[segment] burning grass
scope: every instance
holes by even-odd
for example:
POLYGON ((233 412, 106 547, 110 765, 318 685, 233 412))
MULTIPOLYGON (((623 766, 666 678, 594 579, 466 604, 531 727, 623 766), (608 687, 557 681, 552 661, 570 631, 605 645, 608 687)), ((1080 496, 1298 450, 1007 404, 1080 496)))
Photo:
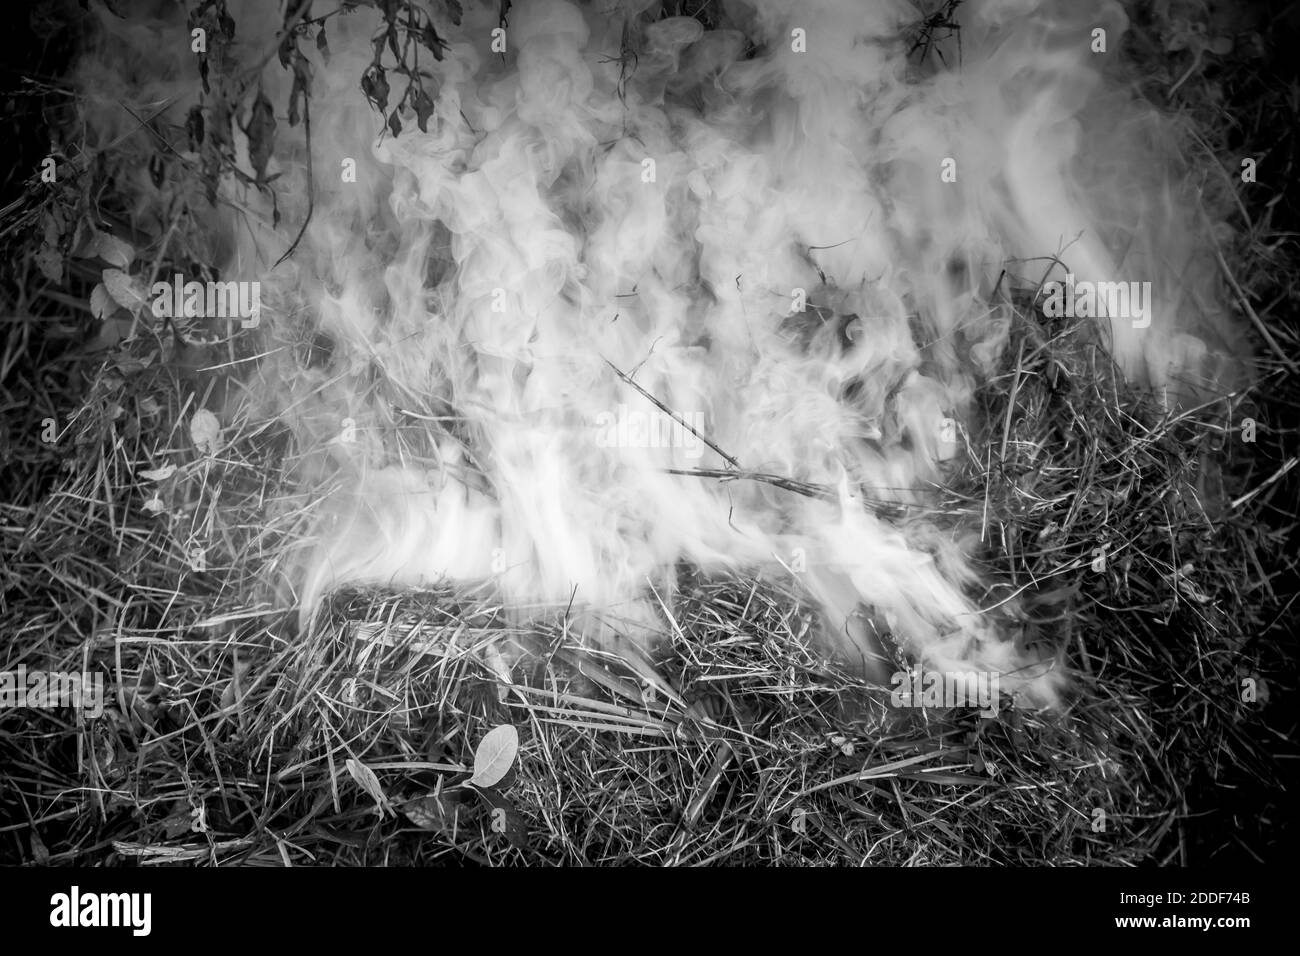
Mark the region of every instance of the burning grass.
POLYGON ((102 367, 74 425, 44 454, 62 459, 51 488, 31 505, 5 504, 6 597, 3 611, 11 658, 110 675, 106 716, 89 722, 31 710, 4 714, 6 857, 54 862, 389 863, 1129 863, 1203 860, 1225 840, 1264 853, 1281 804, 1249 803, 1250 817, 1222 805, 1218 788, 1243 787, 1257 799, 1277 783, 1268 697, 1282 693, 1277 635, 1283 538, 1259 518, 1271 497, 1254 449, 1238 443, 1245 395, 1168 416, 1123 387, 1100 348, 1072 325, 1055 327, 1021 310, 1007 368, 981 390, 981 424, 939 507, 986 530, 991 604, 1021 591, 1027 636, 1065 646, 1077 693, 1060 715, 1004 710, 992 721, 969 709, 897 710, 887 695, 825 661, 809 643, 814 615, 778 580, 696 580, 684 569, 668 642, 654 660, 582 649, 566 631, 564 608, 550 609, 526 629, 507 624, 489 594, 361 591, 336 594, 309 634, 270 603, 278 557, 294 544, 304 505, 289 494, 273 422, 238 422, 211 457, 186 449, 187 463, 162 483, 142 481, 132 463, 185 448, 196 395, 148 354, 102 367), (467 788, 475 747, 494 725, 516 725, 523 742, 511 775, 490 791, 467 788), (191 563, 187 537, 201 527, 210 546, 201 572, 191 563), (1259 680, 1259 703, 1241 702, 1242 677, 1259 680))
MULTIPOLYGON (((977 390, 977 408, 930 518, 981 531, 988 609, 1017 594, 1021 638, 1059 649, 1074 690, 1058 714, 1005 708, 991 721, 969 708, 897 709, 888 692, 827 661, 810 642, 816 619, 785 579, 704 578, 682 567, 663 645, 654 655, 583 648, 569 631, 565 607, 540 609, 528 627, 510 623, 489 591, 337 591, 306 631, 283 601, 285 557, 304 545, 311 502, 296 494, 289 435, 239 397, 248 356, 236 340, 194 355, 164 335, 84 348, 67 303, 85 301, 93 280, 59 291, 35 269, 29 247, 4 285, 6 465, 0 516, 2 666, 106 673, 105 715, 87 720, 62 710, 0 712, 0 860, 49 863, 226 864, 1091 864, 1188 863, 1273 856, 1289 829, 1278 750, 1289 746, 1293 718, 1278 705, 1295 689, 1288 620, 1294 600, 1295 376, 1270 358, 1253 386, 1173 413, 1124 384, 1086 321, 1049 319, 1020 300, 1002 368, 977 390), (490 789, 467 786, 479 742, 502 723, 519 728, 521 746, 506 777, 490 789), (197 448, 190 428, 198 408, 239 408, 208 453, 197 448)), ((1296 260, 1255 214, 1228 263, 1274 338, 1280 351, 1295 355, 1293 271, 1259 265, 1296 260)), ((1254 196, 1249 213, 1280 205, 1254 196)))

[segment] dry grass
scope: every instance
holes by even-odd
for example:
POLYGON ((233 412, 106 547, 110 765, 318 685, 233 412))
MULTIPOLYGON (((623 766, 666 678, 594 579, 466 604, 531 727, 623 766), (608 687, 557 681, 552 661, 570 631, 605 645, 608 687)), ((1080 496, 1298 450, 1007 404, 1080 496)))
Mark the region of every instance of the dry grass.
MULTIPOLYGON (((288 441, 275 422, 236 416, 213 456, 193 448, 187 422, 213 395, 241 387, 229 353, 206 372, 178 362, 167 341, 144 338, 91 352, 88 316, 69 313, 90 289, 75 276, 60 290, 35 270, 32 243, 14 246, 14 271, 3 278, 5 469, 0 507, 0 633, 6 635, 0 666, 106 672, 108 705, 98 721, 34 709, 0 713, 0 860, 88 864, 959 864, 1127 865, 1273 857, 1290 836, 1281 757, 1293 749, 1294 717, 1280 705, 1296 688, 1289 624, 1295 598, 1296 380, 1279 362, 1244 391, 1173 415, 1125 386, 1082 325, 1046 319, 1021 302, 1003 372, 981 386, 973 429, 936 509, 947 520, 984 529, 989 605, 1019 593, 1026 638, 1064 646, 1077 689, 1061 714, 891 709, 887 694, 826 663, 809 644, 812 614, 777 581, 700 579, 684 568, 665 645, 652 661, 584 650, 566 633, 564 608, 546 611, 527 629, 508 624, 488 593, 340 592, 306 632, 276 598, 283 556, 300 538, 305 508, 288 479, 288 441), (488 792, 465 786, 477 743, 498 723, 518 726, 523 744, 512 773, 488 792), (148 482, 139 473, 166 460, 180 465, 169 479, 148 482), (1258 702, 1241 701, 1244 677, 1257 680, 1258 702), (42 442, 43 419, 57 419, 58 441, 42 442), (1241 439, 1245 416, 1259 423, 1254 444, 1241 439), (202 571, 189 557, 202 544, 202 571)), ((1295 205, 1264 187, 1241 196, 1250 223, 1226 259, 1276 341, 1295 356, 1296 250, 1280 221, 1295 205)), ((1258 136, 1289 108, 1282 94, 1263 104, 1258 136)), ((1207 146, 1228 152, 1229 145, 1208 126, 1207 146)))
POLYGON ((186 403, 176 381, 157 364, 99 380, 64 444, 72 465, 33 506, 6 505, 4 630, 14 636, 6 664, 108 672, 111 703, 103 719, 80 724, 60 713, 18 712, 2 716, 9 859, 235 862, 896 863, 1124 863, 1201 860, 1228 840, 1263 854, 1282 807, 1270 750, 1288 728, 1270 728, 1268 708, 1239 701, 1239 678, 1258 676, 1267 695, 1284 696, 1279 624, 1283 538, 1259 518, 1281 483, 1218 515, 1201 506, 1253 490, 1264 470, 1224 432, 1236 400, 1168 418, 1142 406, 1105 372, 1105 353, 1024 315, 1017 326, 1016 366, 984 389, 986 434, 970 436, 984 460, 954 477, 944 508, 988 527, 995 600, 1023 587, 1029 634, 1065 643, 1079 680, 1077 699, 1058 717, 1007 711, 991 722, 970 711, 893 711, 882 693, 827 665, 808 644, 812 616, 773 581, 687 581, 672 612, 677 625, 648 683, 645 664, 582 650, 567 637, 561 612, 524 631, 501 622, 500 608, 475 595, 340 593, 310 634, 264 600, 279 555, 293 539, 298 508, 278 478, 277 443, 248 422, 213 459, 194 452, 163 493, 166 518, 141 511, 150 495, 129 464, 185 445, 186 403), (465 786, 475 746, 493 725, 519 726, 524 740, 513 781, 486 797, 465 786), (371 768, 396 813, 381 807, 346 769, 350 758, 371 768), (206 572, 191 571, 185 556, 196 528, 209 543, 206 572), (1225 808, 1215 790, 1244 786, 1244 806, 1225 808), (1105 573, 1091 567, 1099 541, 1110 548, 1105 573), (1000 452, 1013 389, 1016 427, 1000 452), (1082 363, 1088 374, 1054 376, 1061 363, 1082 363), (208 833, 190 829, 201 804, 208 833), (515 645, 533 650, 511 670, 515 645))

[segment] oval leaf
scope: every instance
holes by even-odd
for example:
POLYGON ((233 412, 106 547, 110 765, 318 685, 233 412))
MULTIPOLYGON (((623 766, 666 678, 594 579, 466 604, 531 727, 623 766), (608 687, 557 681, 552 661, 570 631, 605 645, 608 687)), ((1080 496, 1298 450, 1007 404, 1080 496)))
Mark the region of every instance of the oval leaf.
POLYGON ((112 266, 124 269, 133 261, 135 253, 131 245, 107 233, 95 232, 90 243, 87 257, 98 257, 112 266))
POLYGON ((197 449, 203 454, 215 454, 219 444, 221 431, 219 422, 215 415, 206 409, 199 409, 194 414, 190 423, 190 431, 191 437, 197 449))
POLYGON ((114 302, 134 314, 147 303, 147 296, 140 281, 136 278, 119 269, 107 269, 102 272, 103 285, 114 302))
POLYGON ((36 263, 42 274, 55 283, 62 283, 64 264, 64 258, 56 246, 46 243, 36 255, 36 263))
POLYGON ((499 782, 507 774, 515 759, 519 744, 518 732, 514 726, 506 724, 496 727, 487 734, 477 748, 474 761, 474 773, 469 783, 480 788, 490 788, 499 782))
POLYGON ((414 824, 421 829, 452 832, 464 824, 471 815, 470 808, 457 804, 446 795, 430 793, 422 797, 410 799, 400 805, 401 812, 414 824))
POLYGON ((100 283, 93 289, 90 298, 90 309, 96 319, 104 319, 115 310, 117 306, 104 284, 100 283))

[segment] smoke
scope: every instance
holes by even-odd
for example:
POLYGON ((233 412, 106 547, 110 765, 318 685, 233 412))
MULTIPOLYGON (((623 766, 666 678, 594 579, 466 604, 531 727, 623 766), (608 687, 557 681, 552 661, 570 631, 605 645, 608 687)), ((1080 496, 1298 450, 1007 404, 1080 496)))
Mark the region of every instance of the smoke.
MULTIPOLYGON (((593 639, 662 632, 677 567, 764 574, 797 582, 822 608, 827 650, 869 665, 892 640, 931 669, 990 670, 1034 701, 1053 701, 1061 675, 1003 635, 975 598, 981 591, 961 534, 928 522, 923 508, 957 450, 975 384, 995 368, 1009 335, 1009 292, 1053 281, 1150 283, 1149 314, 1101 314, 1097 321, 1124 373, 1179 400, 1225 375, 1228 331, 1190 190, 1196 173, 1177 152, 1181 130, 1130 94, 1120 53, 1127 17, 1114 2, 971 0, 950 13, 961 29, 934 49, 918 48, 920 12, 907 2, 736 0, 704 5, 698 17, 669 16, 660 0, 522 0, 500 34, 499 5, 467 3, 459 26, 440 0, 424 6, 447 46, 440 61, 421 50, 434 111, 424 132, 407 106, 396 136, 358 89, 384 37, 381 11, 365 6, 327 20, 329 63, 310 41, 310 180, 306 138, 283 128, 293 75, 267 53, 283 16, 273 3, 230 4, 237 40, 223 55, 261 83, 282 124, 271 164, 281 225, 264 194, 227 174, 217 208, 175 186, 159 191, 137 171, 139 216, 162 225, 183 200, 196 254, 220 265, 223 277, 262 282, 265 349, 249 390, 292 428, 315 537, 289 571, 305 615, 341 584, 494 584, 507 607, 571 606, 593 639), (310 221, 292 257, 274 267, 309 211, 310 221), (761 475, 827 490, 805 496, 761 475)), ((186 23, 170 5, 156 19, 100 17, 101 42, 79 66, 88 124, 104 143, 132 127, 118 100, 160 110, 175 132, 199 101, 211 127, 224 121, 211 96, 200 101, 186 23)), ((254 174, 244 113, 230 134, 244 172, 254 174)), ((394 104, 406 83, 384 56, 394 104)))

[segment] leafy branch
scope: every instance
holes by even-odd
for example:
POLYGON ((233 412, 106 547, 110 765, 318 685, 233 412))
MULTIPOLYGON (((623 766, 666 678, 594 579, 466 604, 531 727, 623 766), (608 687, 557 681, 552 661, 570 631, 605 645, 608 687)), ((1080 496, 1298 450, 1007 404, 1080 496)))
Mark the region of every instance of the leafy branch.
MULTIPOLYGON (((443 60, 447 43, 439 34, 430 14, 410 0, 378 0, 378 7, 383 17, 384 25, 371 41, 375 56, 360 80, 361 89, 368 102, 382 114, 387 113, 386 126, 394 136, 400 135, 403 126, 398 112, 407 104, 416 114, 418 128, 423 132, 428 132, 428 121, 435 111, 433 98, 425 87, 425 81, 433 82, 435 78, 419 67, 419 50, 425 48, 438 62, 443 60), (389 73, 407 77, 406 89, 390 110, 389 105, 391 90, 389 73), (391 54, 392 65, 384 66, 385 53, 391 54)), ((462 21, 463 11, 459 0, 442 0, 447 16, 458 27, 462 21)))

